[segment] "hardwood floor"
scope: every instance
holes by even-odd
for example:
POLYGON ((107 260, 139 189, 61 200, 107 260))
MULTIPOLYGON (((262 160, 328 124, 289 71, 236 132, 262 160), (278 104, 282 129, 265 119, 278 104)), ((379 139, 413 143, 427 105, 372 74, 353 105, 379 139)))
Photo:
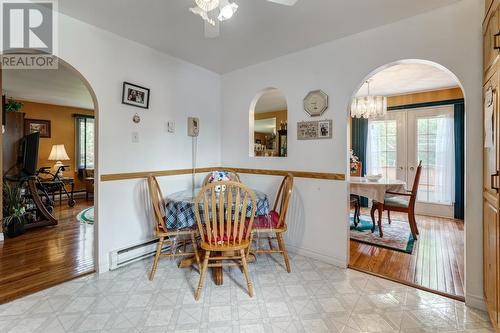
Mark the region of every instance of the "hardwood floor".
POLYGON ((58 203, 54 210, 54 217, 59 220, 58 226, 35 228, 16 238, 6 239, 0 243, 0 304, 52 286, 74 278, 94 271, 93 256, 93 226, 81 224, 76 220, 76 215, 84 209, 93 205, 92 201, 87 202, 84 198, 78 198, 75 207, 71 208, 64 204, 61 207, 58 203))
MULTIPOLYGON (((349 267, 382 276, 408 284, 416 285, 461 299, 464 297, 464 224, 462 220, 456 220, 424 216, 416 216, 420 236, 411 255, 409 254, 362 243, 350 240, 350 256, 349 267)), ((392 213, 391 218, 407 221, 405 214, 392 213)), ((369 210, 363 209, 361 213, 369 216, 369 210)))

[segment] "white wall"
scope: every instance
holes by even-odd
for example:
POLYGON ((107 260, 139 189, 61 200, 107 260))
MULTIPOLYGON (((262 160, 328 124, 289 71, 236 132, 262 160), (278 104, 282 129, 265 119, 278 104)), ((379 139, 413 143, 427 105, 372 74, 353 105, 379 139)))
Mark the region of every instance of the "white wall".
MULTIPOLYGON (((476 0, 463 0, 453 5, 365 32, 223 75, 222 80, 222 104, 223 108, 222 127, 222 164, 228 166, 266 168, 343 173, 347 173, 348 106, 352 95, 359 87, 367 75, 382 65, 402 59, 423 59, 439 63, 455 73, 463 85, 466 97, 466 205, 466 283, 467 303, 482 307, 482 166, 481 88, 482 84, 481 27, 483 3, 476 0), (248 118, 249 106, 256 93, 266 87, 281 88, 287 99, 289 110, 289 133, 288 158, 250 158, 248 152, 248 118), (333 119, 333 140, 319 141, 296 141, 296 122, 308 119, 302 108, 302 100, 307 92, 315 89, 323 89, 330 97, 330 109, 324 114, 324 118, 333 119)), ((348 224, 347 183, 337 181, 312 181, 298 180, 289 223, 293 231, 288 234, 287 243, 292 247, 310 255, 320 255, 328 261, 345 265, 348 257, 348 224)), ((246 177, 259 188, 268 191, 274 191, 277 180, 270 182, 258 176, 246 177)))
MULTIPOLYGON (((89 82, 97 97, 99 110, 98 115, 98 174, 161 170, 191 167, 191 139, 187 135, 187 116, 196 116, 200 117, 201 127, 198 148, 198 164, 202 166, 220 165, 220 75, 158 52, 152 49, 60 14, 59 42, 59 56, 78 70, 89 82), (122 86, 123 80, 151 88, 150 109, 146 110, 121 104, 122 86), (165 123, 168 119, 176 122, 176 134, 170 134, 165 131, 165 123), (136 112, 143 118, 139 124, 134 124, 131 119, 136 112), (132 131, 139 132, 140 143, 132 143, 132 131)), ((150 238, 152 234, 152 222, 146 215, 146 193, 144 180, 98 182, 98 199, 99 267, 101 271, 108 270, 109 252, 150 238)), ((160 180, 166 193, 189 187, 190 177, 174 177, 160 180)))

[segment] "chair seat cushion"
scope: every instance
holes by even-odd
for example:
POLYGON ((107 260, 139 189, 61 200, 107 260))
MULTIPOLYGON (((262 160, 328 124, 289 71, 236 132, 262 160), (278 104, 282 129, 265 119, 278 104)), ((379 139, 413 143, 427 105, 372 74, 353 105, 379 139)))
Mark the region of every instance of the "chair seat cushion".
MULTIPOLYGON (((235 239, 233 231, 229 237, 227 231, 226 227, 224 227, 223 235, 219 235, 219 230, 217 230, 218 234, 216 238, 213 229, 212 232, 212 238, 210 242, 208 236, 205 224, 204 226, 204 238, 205 242, 213 244, 219 244, 229 242, 233 242, 235 239)), ((242 240, 246 238, 247 234, 247 229, 248 231, 247 225, 245 225, 243 231, 242 240)), ((231 228, 235 226, 231 225, 231 228)))
POLYGON ((263 216, 257 216, 254 218, 253 229, 266 229, 277 228, 279 223, 279 217, 280 219, 279 213, 273 210, 274 211, 270 211, 269 215, 263 216))
POLYGON ((386 196, 384 200, 384 206, 396 207, 401 208, 408 208, 409 204, 409 201, 403 198, 399 197, 392 197, 386 196))

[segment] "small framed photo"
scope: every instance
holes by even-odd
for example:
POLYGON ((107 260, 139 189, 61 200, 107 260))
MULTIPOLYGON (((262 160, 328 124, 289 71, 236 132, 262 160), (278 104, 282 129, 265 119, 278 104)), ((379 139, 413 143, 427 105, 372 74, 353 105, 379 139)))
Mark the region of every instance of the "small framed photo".
POLYGON ((328 120, 326 121, 320 121, 318 122, 318 126, 319 130, 318 135, 319 138, 332 138, 331 128, 332 122, 333 121, 328 120))
POLYGON ((126 82, 123 83, 122 103, 125 104, 147 109, 149 108, 150 89, 136 85, 126 82))
POLYGON ((34 133, 39 132, 41 138, 50 138, 51 136, 51 124, 50 120, 28 119, 24 119, 24 129, 25 135, 28 135, 34 133))

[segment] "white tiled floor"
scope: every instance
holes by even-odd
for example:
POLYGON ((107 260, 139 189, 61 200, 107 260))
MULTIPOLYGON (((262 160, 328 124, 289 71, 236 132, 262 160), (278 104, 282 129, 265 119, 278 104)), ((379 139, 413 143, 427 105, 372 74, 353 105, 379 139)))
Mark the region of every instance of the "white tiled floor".
POLYGON ((292 274, 285 273, 281 257, 264 256, 258 256, 258 262, 251 265, 252 278, 255 286, 255 297, 251 298, 246 294, 244 276, 236 266, 226 270, 224 286, 215 286, 208 276, 201 300, 195 303, 193 294, 199 275, 194 269, 177 269, 175 262, 168 260, 160 261, 155 281, 151 282, 146 278, 152 260, 146 260, 109 273, 81 278, 19 300, 0 306, 0 332, 42 332, 46 333, 95 331, 108 332, 334 332, 493 332, 485 313, 468 308, 462 303, 350 270, 344 270, 310 259, 292 255, 292 274))

